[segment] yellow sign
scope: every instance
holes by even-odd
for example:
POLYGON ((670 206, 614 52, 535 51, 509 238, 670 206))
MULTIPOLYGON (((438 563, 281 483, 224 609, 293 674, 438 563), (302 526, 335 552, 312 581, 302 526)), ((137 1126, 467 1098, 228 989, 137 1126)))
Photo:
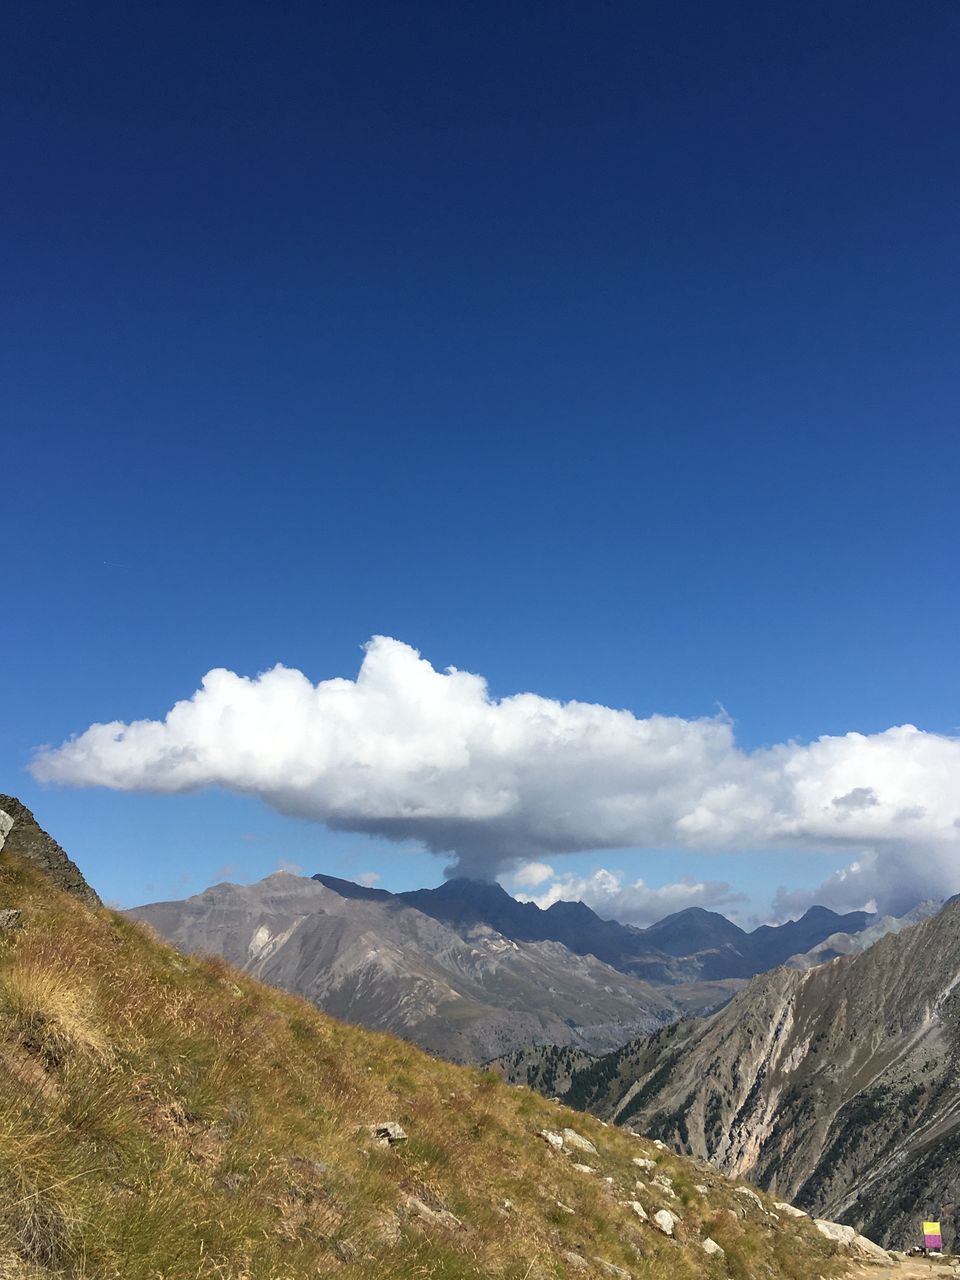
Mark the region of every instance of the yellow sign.
POLYGON ((923 1221, 923 1234, 941 1234, 941 1227, 939 1222, 933 1221, 923 1221))

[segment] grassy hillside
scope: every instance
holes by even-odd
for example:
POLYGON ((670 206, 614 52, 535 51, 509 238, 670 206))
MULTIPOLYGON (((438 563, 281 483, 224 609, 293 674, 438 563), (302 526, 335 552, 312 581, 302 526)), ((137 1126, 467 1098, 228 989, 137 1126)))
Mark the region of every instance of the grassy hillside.
POLYGON ((241 976, 220 961, 188 960, 129 920, 64 895, 27 863, 0 857, 0 907, 22 911, 22 928, 0 932, 0 1278, 55 1276, 132 1280, 292 1280, 296 1277, 543 1280, 572 1276, 793 1278, 838 1275, 843 1266, 808 1221, 774 1216, 715 1173, 483 1073, 435 1061, 397 1039, 344 1026, 299 1000, 241 976), (554 1151, 537 1131, 574 1126, 598 1151, 554 1151), (642 1220, 628 1201, 680 1215, 673 1240, 642 1220), (408 1140, 381 1147, 363 1126, 390 1120, 404 1127, 408 1140), (726 1252, 708 1257, 701 1244, 708 1235, 726 1252), (640 1170, 633 1159, 653 1159, 656 1169, 640 1170), (674 1193, 653 1181, 667 1175, 674 1193))

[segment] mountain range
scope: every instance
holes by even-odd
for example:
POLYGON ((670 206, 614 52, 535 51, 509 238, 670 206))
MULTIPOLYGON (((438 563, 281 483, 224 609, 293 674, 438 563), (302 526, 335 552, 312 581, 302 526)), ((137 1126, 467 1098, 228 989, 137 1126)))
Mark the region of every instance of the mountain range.
POLYGON ((458 879, 434 888, 395 894, 322 874, 310 879, 280 872, 250 886, 219 884, 187 900, 150 904, 130 911, 171 942, 189 952, 218 954, 261 979, 304 996, 328 1012, 367 1027, 394 1032, 449 1060, 481 1062, 532 1045, 567 1045, 592 1054, 607 1052, 686 1014, 708 1012, 726 1002, 748 976, 842 929, 859 929, 872 918, 861 912, 842 917, 817 907, 799 921, 747 933, 718 914, 695 909, 680 912, 645 930, 603 920, 582 903, 558 902, 546 910, 514 899, 498 884, 458 879))
POLYGON ((878 939, 864 952, 810 968, 779 968, 755 978, 723 1009, 704 1019, 685 1019, 592 1062, 564 1047, 516 1052, 495 1065, 502 1075, 516 1083, 528 1083, 607 1120, 635 1128, 821 1216, 851 1224, 882 1243, 906 1238, 921 1216, 943 1219, 948 1244, 957 1239, 960 1173, 960 902, 951 901, 936 916, 878 939))
POLYGON ((279 872, 252 886, 218 885, 191 899, 137 908, 129 914, 152 925, 162 936, 190 953, 216 953, 260 979, 307 997, 325 1011, 358 1024, 399 1034, 438 1055, 456 1061, 482 1061, 519 1044, 557 1042, 607 1049, 676 1018, 677 1006, 645 981, 617 971, 590 955, 576 955, 555 941, 514 941, 482 922, 453 927, 401 902, 345 895, 318 881, 279 872))
POLYGON ((800 919, 777 926, 763 925, 749 933, 718 913, 695 907, 672 914, 646 929, 603 919, 582 902, 558 901, 545 910, 530 902, 518 902, 497 883, 452 878, 437 887, 393 894, 320 874, 313 878, 344 896, 382 902, 399 901, 451 926, 483 924, 516 941, 555 941, 579 955, 591 954, 616 969, 664 986, 749 978, 811 948, 835 933, 857 934, 877 918, 863 910, 840 915, 822 906, 811 907, 800 919))

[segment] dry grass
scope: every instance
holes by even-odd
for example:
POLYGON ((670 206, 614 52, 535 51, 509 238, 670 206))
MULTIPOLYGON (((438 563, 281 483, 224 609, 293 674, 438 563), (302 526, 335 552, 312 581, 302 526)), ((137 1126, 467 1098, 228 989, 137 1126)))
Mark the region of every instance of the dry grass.
POLYGON ((401 1041, 339 1024, 306 1004, 232 972, 222 961, 187 960, 123 917, 90 909, 56 892, 31 869, 0 859, 0 903, 23 909, 24 929, 0 941, 0 1280, 15 1259, 21 1274, 98 1280, 290 1280, 313 1277, 359 1280, 553 1280, 573 1274, 565 1250, 589 1260, 585 1277, 604 1275, 597 1258, 642 1280, 729 1276, 805 1280, 836 1273, 830 1246, 803 1221, 777 1222, 732 1194, 732 1186, 638 1140, 480 1072, 435 1061, 401 1041), (572 1125, 596 1142, 595 1174, 580 1173, 536 1136, 538 1129, 572 1125), (633 1155, 653 1156, 677 1182, 683 1201, 634 1189, 633 1155), (640 1221, 622 1202, 633 1197, 683 1214, 675 1243, 640 1221), (396 1148, 379 1148, 359 1126, 388 1119, 400 1122, 410 1139, 396 1148), (708 1225, 729 1251, 722 1262, 706 1259, 699 1242, 708 1225), (690 1192, 693 1183, 710 1181, 708 1198, 690 1192))
POLYGON ((50 1068, 60 1068, 72 1055, 87 1055, 104 1061, 108 1056, 108 1042, 105 1032, 97 1025, 93 1012, 96 999, 95 992, 71 974, 56 971, 48 962, 36 961, 9 966, 0 976, 0 1025, 8 1038, 16 1041, 50 1068))

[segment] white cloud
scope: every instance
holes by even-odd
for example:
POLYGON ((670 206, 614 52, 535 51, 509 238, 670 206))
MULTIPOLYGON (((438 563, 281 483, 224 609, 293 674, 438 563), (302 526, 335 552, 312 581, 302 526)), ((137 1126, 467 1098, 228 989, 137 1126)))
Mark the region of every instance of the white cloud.
POLYGON ((540 862, 535 861, 525 863, 510 874, 509 878, 513 886, 519 889, 534 888, 555 875, 554 869, 550 865, 540 862))
POLYGON ((533 901, 544 910, 557 901, 582 901, 603 918, 641 926, 649 925, 675 912, 691 907, 700 907, 735 915, 731 908, 746 900, 745 895, 734 893, 729 884, 715 881, 698 881, 687 879, 657 887, 650 887, 641 878, 624 885, 624 872, 599 869, 584 877, 569 875, 556 879, 546 889, 535 895, 516 894, 520 901, 533 901))
POLYGON ((825 905, 839 912, 866 910, 901 916, 922 900, 939 900, 960 891, 960 857, 957 850, 945 846, 929 848, 921 845, 869 850, 810 890, 788 890, 782 887, 776 894, 773 906, 778 917, 796 916, 815 904, 825 905))
POLYGON ((284 858, 279 858, 275 865, 275 870, 280 871, 299 876, 304 874, 304 868, 299 864, 294 861, 284 858))
POLYGON ((487 877, 561 853, 600 848, 789 849, 873 851, 883 866, 892 859, 937 863, 960 888, 960 740, 902 725, 879 733, 821 737, 807 745, 788 742, 751 753, 740 750, 726 716, 689 720, 668 716, 635 717, 631 712, 582 702, 561 703, 528 692, 492 700, 482 677, 451 668, 437 672, 411 646, 380 636, 368 643, 357 680, 335 678, 313 685, 302 672, 279 666, 255 678, 213 669, 192 697, 175 705, 164 720, 94 725, 58 748, 41 750, 31 768, 39 781, 174 793, 215 785, 258 796, 279 812, 324 822, 331 828, 417 841, 433 852, 454 852, 460 872, 487 877))
POLYGON ((381 874, 374 871, 368 871, 360 874, 357 878, 357 883, 365 887, 373 887, 381 878, 381 874))

